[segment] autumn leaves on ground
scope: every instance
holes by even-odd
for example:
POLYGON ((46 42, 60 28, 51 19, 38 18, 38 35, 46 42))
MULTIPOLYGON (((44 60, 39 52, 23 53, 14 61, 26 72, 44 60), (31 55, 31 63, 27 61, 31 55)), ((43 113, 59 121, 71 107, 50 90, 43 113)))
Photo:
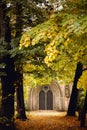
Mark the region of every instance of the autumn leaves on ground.
POLYGON ((80 123, 77 117, 67 117, 65 112, 48 111, 34 111, 36 112, 32 112, 28 113, 28 119, 26 121, 18 120, 20 119, 15 120, 15 122, 16 130, 87 130, 87 119, 86 122, 86 127, 84 128, 80 128, 80 123))

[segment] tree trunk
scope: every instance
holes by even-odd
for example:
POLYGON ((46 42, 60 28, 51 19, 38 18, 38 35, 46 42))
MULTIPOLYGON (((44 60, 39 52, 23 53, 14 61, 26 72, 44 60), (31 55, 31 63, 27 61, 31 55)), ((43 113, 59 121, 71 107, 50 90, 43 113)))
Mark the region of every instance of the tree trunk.
MULTIPOLYGON (((14 85, 14 80, 15 76, 14 73, 15 75, 14 68, 14 64, 13 59, 11 59, 9 54, 6 55, 2 58, 4 59, 0 59, 6 64, 4 71, 7 74, 3 76, 1 76, 2 92, 2 97, 1 110, 2 108, 1 113, 1 118, 2 122, 0 122, 0 129, 3 130, 3 129, 6 130, 12 130, 14 129, 13 125, 14 109, 14 95, 15 89, 13 83, 14 85), (3 125, 3 120, 5 121, 3 125)), ((0 2, 0 19, 1 17, 0 23, 2 20, 2 25, 0 25, 0 29, 1 33, 0 33, 1 35, 0 36, 3 40, 3 43, 5 40, 5 45, 7 50, 11 49, 10 48, 11 34, 11 30, 9 24, 9 19, 10 21, 9 17, 6 16, 6 5, 5 1, 1 1, 3 2, 0 2)))
MULTIPOLYGON (((16 59, 18 60, 19 62, 17 66, 16 66, 18 78, 17 83, 16 93, 17 97, 17 118, 24 119, 24 121, 27 117, 26 116, 25 109, 24 100, 23 85, 23 69, 21 64, 23 63, 21 61, 20 63, 21 59, 22 56, 21 55, 17 55, 16 59)), ((16 5, 16 38, 19 38, 21 36, 22 28, 22 7, 20 2, 17 2, 16 5)))
POLYGON ((81 115, 80 125, 81 127, 85 127, 85 121, 87 109, 87 93, 86 91, 86 95, 85 99, 84 104, 81 115))
POLYGON ((6 59, 8 60, 8 63, 6 63, 6 69, 5 67, 6 76, 1 77, 2 89, 2 109, 3 107, 2 111, 4 112, 2 112, 4 116, 9 117, 7 118, 13 117, 14 113, 14 95, 15 89, 13 85, 14 81, 14 79, 13 74, 14 76, 12 68, 13 68, 12 64, 13 65, 11 60, 8 56, 6 59))
POLYGON ((4 17, 5 11, 4 9, 5 7, 4 8, 5 4, 1 2, 0 3, 0 38, 2 39, 4 37, 5 33, 5 27, 4 18, 5 16, 4 17))
POLYGON ((5 117, 7 120, 4 125, 3 128, 4 126, 4 130, 6 127, 6 130, 8 130, 9 127, 10 129, 14 126, 12 126, 14 121, 14 96, 15 88, 13 84, 14 84, 14 79, 15 77, 14 76, 13 63, 11 59, 8 57, 10 56, 6 57, 6 62, 7 60, 6 65, 5 71, 6 75, 7 76, 3 76, 1 77, 2 89, 2 104, 1 108, 2 110, 1 115, 3 119, 5 117), (8 124, 10 126, 5 126, 8 124))
POLYGON ((77 101, 78 92, 77 88, 77 84, 78 80, 82 74, 82 69, 83 67, 81 63, 79 62, 78 62, 75 74, 74 81, 73 85, 72 90, 71 96, 68 109, 67 114, 67 116, 75 116, 75 112, 77 101))
POLYGON ((25 120, 26 118, 27 120, 25 111, 24 98, 23 85, 23 75, 20 71, 19 73, 19 69, 17 73, 19 78, 18 79, 17 86, 19 87, 16 88, 17 102, 17 110, 18 114, 17 112, 17 118, 25 120))

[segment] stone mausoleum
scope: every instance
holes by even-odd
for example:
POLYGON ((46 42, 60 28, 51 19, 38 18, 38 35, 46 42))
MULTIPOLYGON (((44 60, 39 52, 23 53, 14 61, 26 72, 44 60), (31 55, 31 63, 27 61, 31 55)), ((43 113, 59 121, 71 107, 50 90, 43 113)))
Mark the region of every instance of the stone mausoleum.
POLYGON ((35 88, 31 88, 29 92, 29 97, 28 101, 29 107, 28 105, 28 110, 55 110, 62 111, 67 110, 69 102, 71 92, 72 86, 70 85, 59 85, 56 81, 52 81, 50 84, 42 86, 38 86, 35 88))

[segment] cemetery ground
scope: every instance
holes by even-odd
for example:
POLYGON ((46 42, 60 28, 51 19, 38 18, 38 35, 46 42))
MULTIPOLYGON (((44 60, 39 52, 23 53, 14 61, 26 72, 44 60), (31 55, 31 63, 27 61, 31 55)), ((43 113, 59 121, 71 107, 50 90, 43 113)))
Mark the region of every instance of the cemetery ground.
POLYGON ((77 115, 76 117, 66 116, 66 112, 49 111, 31 111, 33 112, 28 112, 27 115, 28 119, 24 121, 17 119, 15 121, 16 130, 87 130, 87 117, 86 120, 86 127, 84 128, 80 128, 80 120, 79 122, 77 115))

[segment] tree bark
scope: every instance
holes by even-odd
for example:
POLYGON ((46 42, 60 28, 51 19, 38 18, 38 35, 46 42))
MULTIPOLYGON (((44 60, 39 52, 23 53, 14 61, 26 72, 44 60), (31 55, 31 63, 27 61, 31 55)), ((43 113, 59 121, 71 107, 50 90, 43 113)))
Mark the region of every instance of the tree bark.
POLYGON ((1 115, 3 119, 5 117, 7 120, 3 126, 1 127, 7 130, 10 129, 14 129, 12 128, 14 124, 14 94, 15 90, 14 83, 14 77, 15 79, 13 67, 14 66, 12 61, 9 57, 8 55, 5 60, 7 61, 6 64, 5 70, 6 76, 2 76, 1 78, 2 88, 2 99, 1 110, 2 108, 1 115), (8 123, 8 127, 7 125, 8 123))
MULTIPOLYGON (((17 110, 18 114, 17 112, 17 118, 25 120, 26 119, 27 119, 25 111, 24 98, 23 85, 23 75, 20 71, 19 73, 19 68, 17 73, 19 78, 18 79, 16 91, 17 99, 17 110)), ((22 71, 22 70, 21 69, 21 71, 22 71)))
POLYGON ((5 20, 6 8, 5 10, 6 6, 5 2, 1 1, 0 4, 0 37, 1 39, 4 38, 5 34, 5 23, 4 18, 5 20))
POLYGON ((78 80, 82 74, 82 70, 83 66, 79 61, 77 64, 77 66, 74 79, 74 83, 73 84, 71 96, 68 109, 67 114, 67 116, 75 116, 75 113, 77 101, 78 92, 77 85, 78 80))
MULTIPOLYGON (((25 111, 24 97, 23 88, 23 69, 21 64, 23 64, 18 60, 20 60, 22 56, 21 55, 17 55, 17 57, 16 57, 19 62, 17 66, 16 65, 17 73, 17 79, 18 77, 17 84, 16 92, 17 98, 17 118, 24 119, 24 120, 27 119, 25 111)), ((22 28, 22 7, 20 2, 17 2, 16 5, 16 38, 19 38, 21 36, 22 28)))
MULTIPOLYGON (((2 92, 2 97, 1 110, 2 108, 1 113, 2 124, 1 122, 0 124, 0 129, 8 130, 12 129, 11 130, 15 129, 13 127, 14 107, 14 95, 15 89, 13 84, 14 84, 15 75, 13 74, 15 74, 14 69, 14 64, 13 59, 11 59, 9 54, 6 55, 2 58, 4 59, 1 59, 6 65, 4 70, 3 70, 6 74, 5 76, 1 76, 2 92), (4 117, 6 120, 4 124, 3 125, 3 121, 4 117)), ((7 9, 5 1, 1 1, 3 2, 0 2, 0 19, 1 17, 0 22, 0 32, 1 30, 0 36, 3 40, 3 44, 5 42, 6 49, 9 50, 10 48, 11 34, 11 30, 9 24, 9 19, 10 21, 9 17, 6 16, 6 7, 7 9), (2 24, 1 22, 2 20, 2 24)))
POLYGON ((83 108, 82 110, 80 123, 80 127, 85 127, 85 122, 87 109, 87 93, 86 91, 86 95, 83 108))
POLYGON ((6 60, 6 65, 5 70, 6 76, 2 76, 1 78, 2 88, 2 111, 3 115, 9 118, 12 118, 14 114, 14 96, 15 88, 13 84, 14 84, 14 77, 15 79, 14 74, 13 66, 14 66, 12 61, 8 55, 5 60, 6 60))

